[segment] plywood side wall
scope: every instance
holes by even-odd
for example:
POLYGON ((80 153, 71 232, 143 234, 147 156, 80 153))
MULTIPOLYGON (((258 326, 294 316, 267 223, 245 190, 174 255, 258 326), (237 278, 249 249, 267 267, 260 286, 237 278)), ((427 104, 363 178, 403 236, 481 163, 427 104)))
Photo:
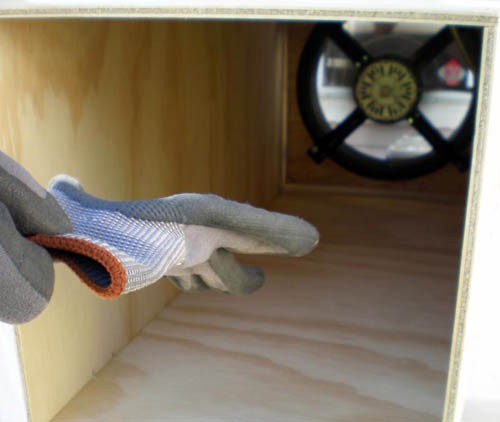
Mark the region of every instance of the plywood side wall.
POLYGON ((137 142, 133 143, 134 178, 140 196, 152 196, 194 190, 222 194, 237 200, 246 200, 261 204, 266 203, 276 195, 278 187, 279 157, 280 106, 282 97, 280 92, 282 32, 276 24, 252 23, 199 23, 177 24, 147 26, 151 43, 141 48, 138 73, 144 82, 135 93, 137 108, 137 142), (147 106, 152 101, 155 107, 147 106))
MULTIPOLYGON (((80 179, 87 190, 97 195, 118 200, 163 196, 184 191, 213 192, 259 204, 266 204, 278 190, 280 117, 281 31, 275 24, 157 22, 19 21, 0 23, 0 89, 2 93, 0 108, 0 148, 23 164, 44 185, 56 173, 68 173, 80 179)), ((166 281, 113 302, 99 300, 87 291, 65 267, 57 263, 55 292, 51 303, 41 317, 19 329, 30 410, 33 421, 47 421, 154 315, 177 293, 166 281)))

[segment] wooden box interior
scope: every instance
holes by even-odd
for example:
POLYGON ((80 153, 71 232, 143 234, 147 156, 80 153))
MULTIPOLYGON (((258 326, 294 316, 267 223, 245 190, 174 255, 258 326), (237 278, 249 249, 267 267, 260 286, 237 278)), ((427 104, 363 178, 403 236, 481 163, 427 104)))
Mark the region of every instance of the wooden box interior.
POLYGON ((92 295, 63 264, 56 264, 56 288, 52 302, 40 318, 18 329, 30 413, 33 421, 90 419, 101 420, 147 419, 192 420, 245 420, 428 421, 441 419, 444 405, 457 286, 468 176, 450 166, 424 177, 404 182, 381 182, 358 177, 329 162, 317 167, 305 154, 310 142, 298 112, 294 91, 297 59, 311 24, 267 22, 96 20, 22 20, 0 22, 1 141, 1 149, 26 166, 43 185, 57 172, 76 176, 90 193, 111 199, 124 200, 159 197, 181 192, 208 192, 304 217, 320 229, 321 244, 305 258, 241 257, 243 262, 264 267, 268 281, 261 291, 245 298, 215 294, 181 294, 166 280, 115 301, 104 301, 92 295))

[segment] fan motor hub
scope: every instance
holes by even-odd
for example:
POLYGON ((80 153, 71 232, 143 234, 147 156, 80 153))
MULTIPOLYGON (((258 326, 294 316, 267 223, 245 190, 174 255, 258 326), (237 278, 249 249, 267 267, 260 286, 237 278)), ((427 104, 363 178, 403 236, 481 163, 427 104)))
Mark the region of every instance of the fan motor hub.
POLYGON ((374 60, 363 68, 360 72, 354 86, 354 98, 367 117, 375 121, 386 123, 394 123, 406 117, 415 107, 418 101, 419 95, 419 83, 416 75, 409 66, 400 60, 391 58, 384 58, 374 60))

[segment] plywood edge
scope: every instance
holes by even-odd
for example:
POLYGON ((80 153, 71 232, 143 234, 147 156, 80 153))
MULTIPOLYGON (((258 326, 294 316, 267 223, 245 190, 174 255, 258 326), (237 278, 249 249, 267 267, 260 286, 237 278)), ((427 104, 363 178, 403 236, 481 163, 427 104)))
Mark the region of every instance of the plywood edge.
MULTIPOLYGON (((465 327, 471 282, 472 263, 477 229, 477 224, 480 201, 481 187, 483 183, 484 164, 485 158, 484 151, 488 133, 487 128, 490 121, 489 117, 494 63, 495 54, 496 34, 497 29, 490 28, 485 30, 483 39, 481 71, 478 95, 478 118, 476 119, 473 157, 471 166, 465 220, 464 236, 463 240, 455 316, 454 322, 445 406, 443 421, 447 422, 460 421, 464 398, 463 385, 461 378, 461 366, 463 354, 465 327)), ((489 137, 493 139, 491 132, 489 137)))
POLYGON ((453 13, 438 10, 429 12, 425 12, 417 10, 385 10, 381 7, 370 9, 357 9, 336 8, 327 9, 318 7, 314 8, 299 7, 295 8, 203 7, 180 7, 50 7, 6 8, 0 9, 0 18, 10 19, 31 18, 109 18, 164 19, 168 18, 215 19, 279 20, 294 21, 362 19, 369 21, 383 20, 387 22, 398 21, 448 23, 467 25, 495 25, 498 21, 498 11, 493 9, 463 10, 453 13))

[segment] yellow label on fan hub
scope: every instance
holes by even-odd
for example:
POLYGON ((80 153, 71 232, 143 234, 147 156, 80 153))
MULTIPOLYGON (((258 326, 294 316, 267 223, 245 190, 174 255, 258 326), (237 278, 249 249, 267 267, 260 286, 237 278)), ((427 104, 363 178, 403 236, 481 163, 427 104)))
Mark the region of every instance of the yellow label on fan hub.
POLYGON ((356 82, 354 92, 355 97, 360 107, 368 117, 376 121, 387 123, 395 122, 405 117, 414 107, 418 98, 418 83, 414 74, 410 68, 400 61, 389 59, 380 59, 369 64, 361 71, 356 82))

